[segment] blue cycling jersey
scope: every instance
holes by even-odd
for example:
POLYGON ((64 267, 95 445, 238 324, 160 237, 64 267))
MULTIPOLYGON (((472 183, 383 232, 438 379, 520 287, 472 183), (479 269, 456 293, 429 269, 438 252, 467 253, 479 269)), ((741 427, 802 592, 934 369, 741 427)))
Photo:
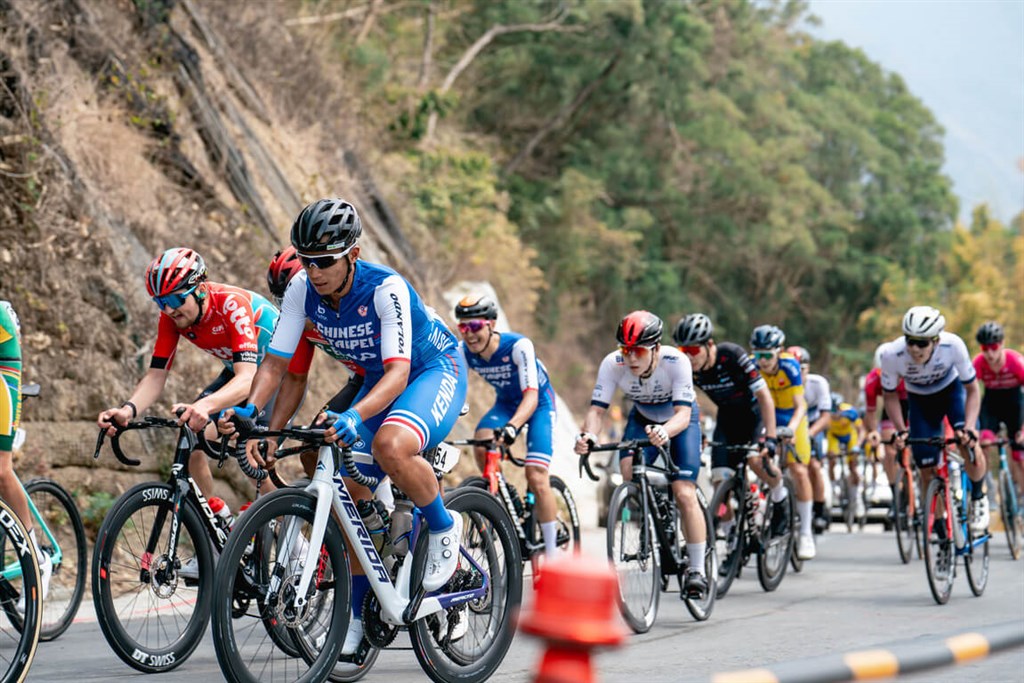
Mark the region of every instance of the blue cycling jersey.
POLYGON ((467 365, 478 373, 495 389, 498 403, 517 405, 521 402, 523 393, 529 389, 537 390, 541 401, 548 400, 550 384, 549 376, 543 364, 536 356, 534 346, 531 340, 520 334, 512 332, 504 332, 500 334, 498 347, 492 356, 488 359, 467 350, 464 343, 460 341, 460 347, 466 359, 467 365))

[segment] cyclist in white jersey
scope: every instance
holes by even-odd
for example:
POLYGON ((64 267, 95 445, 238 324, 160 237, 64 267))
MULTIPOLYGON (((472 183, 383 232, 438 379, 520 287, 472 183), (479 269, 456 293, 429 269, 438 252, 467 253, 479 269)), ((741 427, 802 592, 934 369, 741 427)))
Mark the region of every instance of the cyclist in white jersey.
MULTIPOLYGON (((702 598, 709 585, 704 570, 706 539, 705 519, 696 497, 696 481, 700 468, 701 435, 690 361, 679 349, 660 345, 664 325, 659 317, 647 311, 634 311, 621 320, 617 333, 619 348, 606 356, 600 366, 591 402, 575 447, 576 453, 584 455, 597 440, 596 434, 617 388, 634 402, 624 433, 624 440, 647 438, 656 446, 666 445, 679 472, 670 476, 673 493, 680 511, 686 539, 689 567, 681 597, 702 598)), ((620 466, 624 482, 632 480, 632 458, 620 451, 620 466)), ((656 450, 646 448, 645 457, 649 460, 656 456, 656 450)))
MULTIPOLYGON (((881 381, 886 412, 892 418, 896 431, 896 451, 903 449, 908 432, 901 410, 897 391, 899 379, 904 378, 909 404, 909 436, 914 439, 944 435, 943 418, 947 418, 953 428, 966 464, 966 471, 972 482, 971 524, 978 533, 988 528, 989 512, 984 490, 986 458, 978 443, 978 435, 970 428, 977 424, 980 408, 980 393, 974 367, 965 343, 959 336, 944 331, 945 320, 938 309, 926 306, 915 306, 904 315, 902 327, 904 335, 883 346, 881 354, 881 381), (970 459, 972 451, 975 457, 973 464, 970 459)), ((914 445, 911 451, 920 470, 924 491, 934 475, 933 470, 938 461, 940 448, 914 445)))
POLYGON ((808 429, 812 450, 809 472, 813 495, 813 531, 818 535, 829 527, 829 519, 825 512, 825 484, 821 461, 826 457, 825 435, 831 420, 832 405, 830 384, 824 376, 810 373, 810 352, 805 347, 793 346, 786 349, 799 360, 804 381, 804 394, 808 407, 808 429))

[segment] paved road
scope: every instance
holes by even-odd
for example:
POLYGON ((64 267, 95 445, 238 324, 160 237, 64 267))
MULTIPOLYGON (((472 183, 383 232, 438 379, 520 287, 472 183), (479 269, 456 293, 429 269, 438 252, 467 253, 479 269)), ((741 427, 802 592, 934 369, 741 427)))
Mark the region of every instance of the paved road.
MULTIPOLYGON (((706 623, 695 623, 674 594, 663 594, 658 621, 648 634, 630 637, 623 649, 603 653, 596 659, 601 680, 608 682, 635 680, 640 673, 645 683, 707 681, 712 673, 825 654, 927 640, 984 625, 1017 620, 1024 631, 1024 561, 1012 562, 1000 536, 993 545, 990 583, 983 598, 972 597, 963 576, 958 576, 949 605, 937 606, 928 591, 923 564, 900 565, 892 536, 870 526, 864 534, 827 534, 819 544, 819 558, 807 564, 802 574, 787 576, 777 592, 763 593, 752 570, 739 579, 706 623)), ((56 642, 41 644, 28 681, 103 681, 143 677, 113 656, 94 621, 87 615, 56 642)), ((982 661, 904 680, 936 681, 1024 681, 1024 649, 1017 649, 982 661)), ((180 669, 154 679, 162 683, 222 680, 209 634, 206 641, 180 669)), ((528 681, 541 652, 538 642, 519 636, 494 681, 528 681)), ((383 652, 374 671, 364 680, 426 680, 410 651, 383 652)), ((604 535, 598 529, 585 533, 585 551, 599 558, 604 552, 604 535)))

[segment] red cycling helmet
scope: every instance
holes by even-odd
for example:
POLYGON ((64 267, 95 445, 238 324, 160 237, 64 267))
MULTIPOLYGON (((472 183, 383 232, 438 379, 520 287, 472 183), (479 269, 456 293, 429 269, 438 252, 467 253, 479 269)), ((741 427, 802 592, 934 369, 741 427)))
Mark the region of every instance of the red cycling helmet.
POLYGON ((177 292, 191 291, 207 278, 207 270, 205 262, 199 254, 190 248, 179 247, 168 249, 148 266, 145 276, 147 292, 152 297, 162 297, 177 292))
POLYGON ((287 286, 291 279, 303 269, 294 246, 290 246, 277 252, 270 263, 267 275, 268 287, 272 297, 279 303, 283 298, 287 286))
POLYGON ((661 342, 663 330, 663 322, 659 317, 649 311, 641 310, 630 313, 620 321, 616 334, 619 344, 626 347, 653 346, 661 342))

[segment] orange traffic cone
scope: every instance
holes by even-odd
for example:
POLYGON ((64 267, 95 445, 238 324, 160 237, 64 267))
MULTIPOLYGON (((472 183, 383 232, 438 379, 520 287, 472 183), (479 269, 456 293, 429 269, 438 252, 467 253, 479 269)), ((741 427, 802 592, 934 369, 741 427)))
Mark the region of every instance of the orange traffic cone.
POLYGON ((548 644, 533 682, 537 683, 592 683, 596 680, 591 661, 591 652, 595 647, 619 645, 625 637, 625 632, 615 616, 617 582, 614 572, 603 562, 575 557, 551 562, 544 567, 543 578, 537 590, 533 611, 523 616, 519 627, 524 632, 544 639, 548 644))

